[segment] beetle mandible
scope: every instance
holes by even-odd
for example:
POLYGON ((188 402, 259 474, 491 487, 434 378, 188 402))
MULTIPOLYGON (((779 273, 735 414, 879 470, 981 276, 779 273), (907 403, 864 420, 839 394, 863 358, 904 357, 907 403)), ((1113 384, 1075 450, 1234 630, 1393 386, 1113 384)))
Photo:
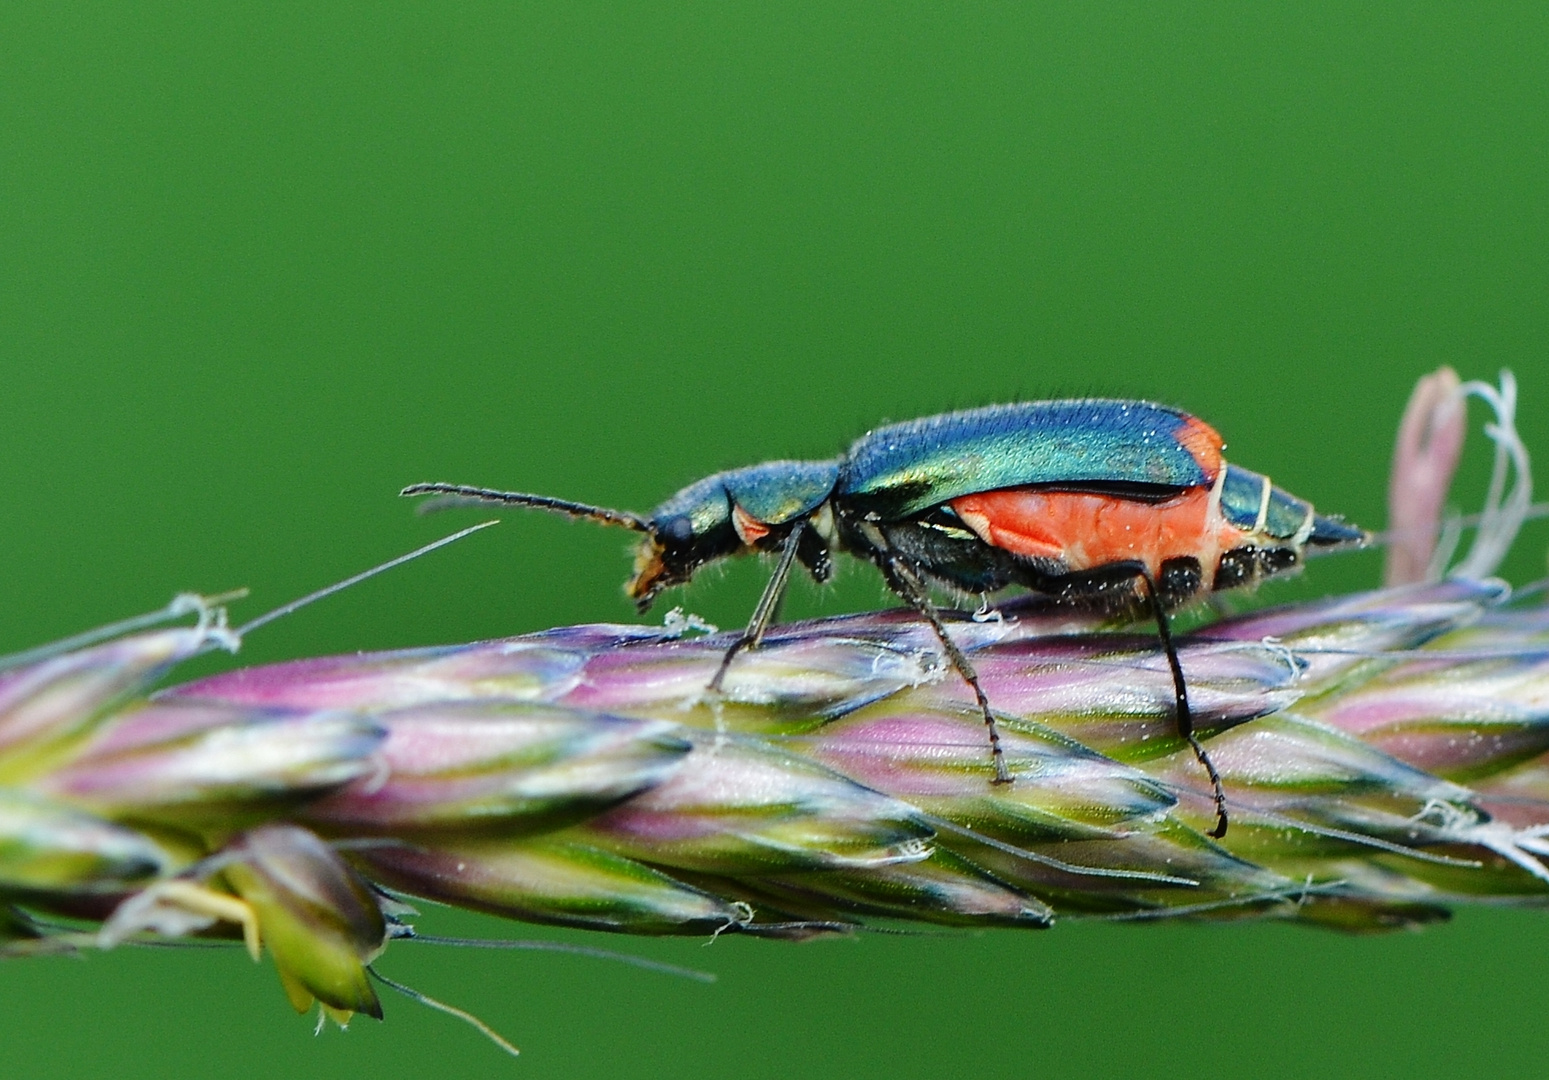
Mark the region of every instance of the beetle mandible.
POLYGON ((1213 785, 1217 821, 1210 835, 1224 837, 1229 822, 1221 778, 1193 729, 1185 679, 1172 638, 1168 612, 1209 592, 1248 586, 1300 566, 1306 547, 1361 546, 1369 534, 1315 510, 1258 474, 1224 462, 1222 439, 1208 423, 1179 410, 1139 400, 1085 399, 1038 401, 965 410, 877 428, 855 441, 843 455, 828 461, 776 461, 720 472, 687 486, 645 516, 556 498, 447 483, 419 483, 402 490, 404 495, 434 494, 536 508, 632 529, 644 535, 626 591, 643 613, 662 590, 688 582, 699 567, 724 557, 757 552, 777 553, 776 567, 742 636, 726 652, 709 688, 717 692, 738 652, 757 647, 774 619, 796 561, 821 583, 831 578, 834 552, 847 552, 875 564, 889 588, 931 625, 948 660, 974 693, 987 729, 998 784, 1010 782, 993 711, 968 657, 953 642, 930 595, 932 587, 979 596, 1017 585, 1070 604, 1113 614, 1147 614, 1153 619, 1172 674, 1177 732, 1190 746, 1213 785))

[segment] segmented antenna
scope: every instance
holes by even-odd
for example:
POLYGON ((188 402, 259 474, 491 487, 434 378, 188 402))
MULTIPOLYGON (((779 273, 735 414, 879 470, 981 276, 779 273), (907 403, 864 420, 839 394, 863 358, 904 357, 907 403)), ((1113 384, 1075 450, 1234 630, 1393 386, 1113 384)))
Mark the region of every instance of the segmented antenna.
POLYGON ((501 491, 465 485, 434 482, 409 485, 400 492, 400 496, 441 495, 474 502, 514 505, 551 511, 572 517, 625 527, 638 532, 653 534, 653 529, 649 521, 633 513, 535 494, 501 491))

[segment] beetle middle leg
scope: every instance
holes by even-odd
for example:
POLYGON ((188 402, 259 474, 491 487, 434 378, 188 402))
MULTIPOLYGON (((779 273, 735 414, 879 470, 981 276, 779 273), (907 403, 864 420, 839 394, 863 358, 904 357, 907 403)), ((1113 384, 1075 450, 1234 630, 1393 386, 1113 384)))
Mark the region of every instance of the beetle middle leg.
POLYGON ((878 565, 888 586, 930 624, 950 662, 959 675, 973 691, 987 728, 995 771, 994 784, 1010 784, 1013 779, 1005 762, 996 721, 987 697, 981 686, 976 671, 967 657, 951 638, 924 584, 913 571, 905 559, 885 549, 879 549, 878 565))
POLYGON ((708 688, 712 693, 720 693, 727 672, 733 660, 741 651, 758 647, 777 614, 784 596, 797 555, 798 549, 806 524, 804 520, 797 520, 784 540, 776 568, 766 587, 742 636, 728 648, 708 688))

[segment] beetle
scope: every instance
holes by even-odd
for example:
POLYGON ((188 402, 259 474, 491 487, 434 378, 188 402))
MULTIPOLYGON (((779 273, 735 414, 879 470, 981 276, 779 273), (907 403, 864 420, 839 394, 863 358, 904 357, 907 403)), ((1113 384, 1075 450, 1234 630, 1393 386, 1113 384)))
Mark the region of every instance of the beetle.
POLYGON ((1168 613, 1213 591, 1247 587, 1300 566, 1306 549, 1360 546, 1369 535, 1275 486, 1264 476, 1224 461, 1222 437, 1204 421, 1180 410, 1140 400, 1081 399, 1036 401, 958 411, 873 429, 833 460, 773 461, 714 474, 683 488, 647 516, 539 495, 444 483, 415 483, 401 493, 526 506, 631 529, 644 535, 626 591, 643 613, 663 589, 687 583, 701 566, 731 556, 759 552, 778 554, 775 569, 744 632, 726 652, 709 688, 717 693, 736 654, 759 645, 775 615, 797 561, 820 583, 831 578, 836 551, 873 562, 889 588, 930 624, 950 664, 973 691, 986 726, 998 784, 1010 782, 993 712, 972 665, 946 630, 930 590, 981 596, 1017 585, 1067 604, 1110 614, 1148 615, 1155 622, 1175 686, 1175 727, 1205 769, 1213 786, 1217 819, 1211 835, 1224 836, 1229 822, 1220 776, 1194 731, 1185 680, 1170 630, 1168 613))

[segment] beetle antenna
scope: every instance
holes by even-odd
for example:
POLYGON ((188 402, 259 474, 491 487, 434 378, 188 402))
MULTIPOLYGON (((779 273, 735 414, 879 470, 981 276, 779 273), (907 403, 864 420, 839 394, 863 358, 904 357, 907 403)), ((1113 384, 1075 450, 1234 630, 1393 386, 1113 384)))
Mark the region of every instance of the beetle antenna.
MULTIPOLYGON (((433 482, 409 485, 400 492, 401 496, 437 495, 450 496, 449 502, 454 505, 461 501, 515 505, 551 511, 565 515, 628 528, 634 531, 650 534, 654 531, 649 521, 633 513, 535 494, 502 491, 458 484, 433 482)), ((438 501, 424 504, 423 510, 439 509, 438 501)))

